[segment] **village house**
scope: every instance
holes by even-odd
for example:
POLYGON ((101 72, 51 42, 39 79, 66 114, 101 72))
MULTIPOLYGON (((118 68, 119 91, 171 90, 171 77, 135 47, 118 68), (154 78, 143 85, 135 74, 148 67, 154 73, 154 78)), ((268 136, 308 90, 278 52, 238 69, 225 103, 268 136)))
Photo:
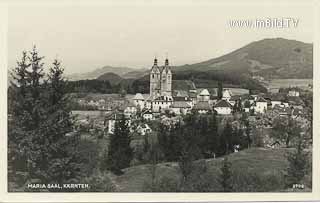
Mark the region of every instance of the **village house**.
POLYGON ((202 89, 197 97, 197 101, 200 102, 208 102, 210 99, 210 94, 208 90, 206 89, 202 89))
POLYGON ((227 89, 225 89, 223 90, 222 99, 228 101, 228 103, 231 98, 232 93, 231 90, 227 89))
POLYGON ((267 110, 268 103, 267 100, 263 99, 265 98, 259 97, 255 102, 254 110, 257 114, 258 113, 264 114, 267 110))
POLYGON ((124 112, 124 114, 126 118, 131 118, 136 115, 137 111, 137 108, 134 104, 130 103, 125 107, 124 112))
POLYGON ((200 102, 196 102, 198 103, 194 105, 193 110, 194 110, 200 114, 205 114, 211 111, 212 110, 211 106, 210 106, 208 101, 198 101, 200 102))
POLYGON ((193 105, 193 103, 189 97, 173 97, 173 102, 171 106, 170 104, 170 108, 174 114, 178 115, 182 114, 185 115, 190 112, 191 109, 193 105))
MULTIPOLYGON (((108 122, 108 134, 113 134, 114 132, 115 125, 116 121, 122 119, 123 115, 122 113, 116 112, 112 114, 107 118, 108 122)), ((126 117, 127 124, 130 128, 131 124, 131 120, 127 118, 126 117)))
POLYGON ((152 132, 152 130, 148 124, 140 124, 139 126, 138 124, 137 131, 138 133, 143 136, 147 134, 152 132))
POLYGON ((226 100, 222 100, 218 101, 216 105, 215 104, 214 109, 217 113, 217 114, 222 115, 230 115, 232 112, 232 105, 226 100))
POLYGON ((241 100, 241 97, 238 95, 233 95, 235 96, 231 96, 230 100, 229 98, 229 102, 233 107, 235 105, 237 101, 241 100))
POLYGON ((194 106, 197 102, 197 91, 195 90, 189 90, 189 91, 188 95, 190 99, 192 102, 192 106, 194 106))
POLYGON ((142 115, 143 119, 149 121, 154 119, 153 114, 150 110, 146 110, 142 112, 142 115))
POLYGON ((273 108, 274 112, 275 112, 280 116, 284 116, 286 117, 291 115, 292 110, 288 107, 283 106, 275 105, 274 110, 273 108))
POLYGON ((297 88, 293 88, 289 90, 287 96, 292 97, 299 97, 300 95, 300 93, 298 89, 297 88))
POLYGON ((133 101, 135 105, 136 106, 141 109, 143 109, 145 106, 145 100, 142 94, 140 93, 138 93, 134 96, 133 101))
POLYGON ((274 94, 272 95, 271 96, 271 107, 273 108, 276 106, 274 105, 279 105, 279 106, 283 105, 283 101, 285 100, 284 96, 280 94, 274 94))
POLYGON ((173 102, 173 100, 172 96, 161 96, 157 98, 152 101, 152 111, 155 112, 162 112, 166 109, 170 109, 169 108, 173 102))

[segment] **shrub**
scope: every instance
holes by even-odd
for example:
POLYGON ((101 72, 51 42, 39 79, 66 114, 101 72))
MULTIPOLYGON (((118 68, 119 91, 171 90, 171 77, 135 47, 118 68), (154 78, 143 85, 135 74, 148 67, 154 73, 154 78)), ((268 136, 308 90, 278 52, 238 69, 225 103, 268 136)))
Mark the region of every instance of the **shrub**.
POLYGON ((115 186, 112 182, 110 178, 107 173, 102 173, 98 171, 95 171, 92 175, 85 178, 84 178, 83 182, 87 184, 89 184, 89 189, 83 189, 83 193, 84 191, 95 192, 112 192, 116 191, 116 187, 115 186))

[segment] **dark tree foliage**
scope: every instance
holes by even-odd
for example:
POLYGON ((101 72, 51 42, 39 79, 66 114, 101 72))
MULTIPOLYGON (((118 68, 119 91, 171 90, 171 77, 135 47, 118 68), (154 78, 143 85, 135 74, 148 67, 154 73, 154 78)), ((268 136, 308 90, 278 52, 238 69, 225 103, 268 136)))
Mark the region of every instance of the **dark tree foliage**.
POLYGON ((231 125, 230 122, 227 122, 222 133, 220 137, 220 151, 221 155, 225 155, 233 152, 234 148, 233 137, 233 130, 231 125))
POLYGON ((112 87, 109 81, 103 80, 81 80, 77 81, 68 81, 67 86, 67 91, 70 93, 100 93, 104 94, 117 93, 119 92, 119 88, 115 87, 112 87))
POLYGON ((65 84, 62 76, 63 72, 59 62, 55 60, 46 80, 44 70, 43 57, 39 56, 38 52, 34 46, 32 51, 28 53, 24 52, 21 60, 13 73, 14 80, 11 87, 10 97, 13 101, 9 102, 10 108, 9 114, 11 117, 8 122, 9 168, 11 168, 13 173, 20 171, 27 173, 27 180, 36 179, 43 183, 52 182, 60 183, 69 181, 80 176, 77 158, 73 152, 76 150, 77 136, 67 136, 67 133, 72 132, 72 120, 68 106, 68 100, 65 96, 65 84))
POLYGON ((224 158, 222 167, 220 169, 221 173, 219 181, 222 188, 222 192, 232 192, 233 190, 232 179, 231 162, 229 162, 227 158, 224 158))
POLYGON ((216 82, 218 86, 219 81, 221 81, 225 84, 231 85, 239 87, 239 86, 243 88, 258 92, 267 92, 267 89, 261 84, 257 81, 253 79, 249 76, 247 74, 234 72, 229 72, 225 70, 223 71, 216 71, 218 70, 210 71, 204 71, 188 70, 186 71, 174 71, 173 74, 174 80, 189 80, 193 79, 193 81, 201 80, 205 80, 216 81, 216 82))
POLYGON ((308 162, 308 153, 303 151, 303 146, 301 138, 295 150, 295 151, 288 154, 287 159, 289 163, 289 167, 287 169, 287 174, 285 178, 287 187, 291 187, 294 185, 292 184, 297 184, 301 183, 302 179, 303 179, 307 172, 308 162))
POLYGON ((293 139, 299 137, 302 130, 299 124, 292 118, 288 116, 287 118, 283 117, 279 117, 279 118, 273 120, 272 126, 273 126, 272 136, 277 139, 284 142, 286 145, 286 147, 290 147, 291 143, 293 139))
POLYGON ((250 124, 249 119, 246 113, 243 113, 241 119, 242 126, 243 124, 245 128, 246 141, 247 145, 246 148, 250 148, 252 143, 251 132, 252 134, 252 128, 250 124))
POLYGON ((213 113, 212 116, 208 117, 209 123, 208 129, 205 139, 206 137, 204 144, 203 142, 203 147, 205 150, 204 156, 207 158, 211 157, 215 157, 218 153, 219 149, 219 145, 218 126, 218 121, 216 115, 216 113, 213 113))
POLYGON ((116 174, 122 174, 121 169, 125 168, 130 166, 130 163, 133 157, 133 151, 131 147, 130 146, 131 139, 129 131, 128 122, 125 118, 123 114, 121 118, 122 119, 116 120, 114 129, 114 133, 110 136, 110 141, 108 151, 108 168, 116 174))
POLYGON ((223 88, 222 83, 220 80, 218 83, 218 92, 217 93, 219 101, 221 98, 222 100, 223 92, 223 88))

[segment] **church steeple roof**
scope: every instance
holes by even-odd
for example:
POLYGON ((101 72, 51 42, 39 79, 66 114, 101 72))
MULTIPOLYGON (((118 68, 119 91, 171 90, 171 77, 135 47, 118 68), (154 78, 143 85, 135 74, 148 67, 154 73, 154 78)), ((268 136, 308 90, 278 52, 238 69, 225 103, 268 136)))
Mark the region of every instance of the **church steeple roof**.
POLYGON ((152 65, 151 71, 157 71, 155 72, 160 71, 158 66, 157 63, 157 59, 155 56, 153 67, 152 65))
POLYGON ((165 70, 166 72, 170 71, 169 61, 167 57, 165 60, 164 72, 165 70))
POLYGON ((167 57, 165 61, 165 66, 169 66, 169 61, 167 57))

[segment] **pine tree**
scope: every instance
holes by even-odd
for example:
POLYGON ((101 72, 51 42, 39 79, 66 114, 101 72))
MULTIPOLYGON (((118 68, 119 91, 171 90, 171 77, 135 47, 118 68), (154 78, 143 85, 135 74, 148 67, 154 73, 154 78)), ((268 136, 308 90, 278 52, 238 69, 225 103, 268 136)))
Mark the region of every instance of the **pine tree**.
POLYGON ((45 120, 46 118, 45 106, 46 102, 43 96, 42 87, 40 83, 44 78, 42 58, 38 54, 35 46, 32 51, 28 54, 24 51, 21 62, 19 62, 15 72, 17 74, 14 83, 18 83, 15 89, 16 94, 15 97, 16 102, 13 108, 12 117, 13 115, 13 122, 12 124, 13 128, 9 129, 9 136, 15 137, 17 146, 20 150, 18 155, 24 163, 24 170, 28 172, 29 177, 35 177, 43 180, 44 176, 41 171, 41 167, 38 166, 38 160, 42 158, 41 150, 43 149, 44 137, 42 133, 41 122, 45 120))
POLYGON ((252 140, 251 135, 252 129, 250 123, 248 119, 247 118, 244 122, 245 126, 245 130, 247 141, 247 148, 250 148, 251 146, 252 140))
POLYGON ((207 149, 210 153, 212 155, 216 155, 214 154, 218 153, 219 142, 218 135, 218 123, 216 115, 216 113, 213 113, 212 117, 210 119, 209 130, 207 144, 207 149))
POLYGON ((23 52, 23 56, 15 71, 14 83, 16 84, 13 88, 14 93, 12 99, 16 101, 13 105, 11 114, 13 118, 9 125, 9 144, 12 140, 18 150, 16 154, 18 160, 24 164, 18 169, 28 173, 28 179, 36 179, 42 182, 64 182, 79 177, 77 173, 78 169, 75 157, 68 152, 74 152, 76 140, 74 136, 68 137, 65 135, 72 130, 72 123, 70 115, 70 110, 66 108, 68 101, 64 99, 64 94, 65 86, 59 86, 59 88, 52 88, 58 83, 62 82, 63 69, 60 68, 60 64, 55 64, 48 76, 48 81, 45 81, 44 65, 42 62, 43 57, 39 56, 38 52, 35 47, 30 53, 23 52), (53 101, 53 95, 57 95, 53 101), (54 76, 59 74, 59 77, 54 76))
POLYGON ((223 193, 224 192, 232 192, 233 189, 232 178, 231 164, 228 160, 227 158, 224 158, 222 167, 220 169, 221 173, 219 181, 220 181, 220 184, 222 188, 223 193))
POLYGON ((8 119, 8 167, 10 168, 9 181, 13 181, 14 175, 17 170, 22 171, 27 171, 27 159, 24 152, 21 148, 20 144, 22 139, 25 139, 25 135, 24 131, 26 131, 30 123, 30 115, 28 110, 30 101, 27 97, 27 92, 29 85, 30 87, 29 70, 30 64, 26 50, 22 54, 21 61, 17 61, 17 65, 11 74, 14 81, 11 81, 11 85, 8 89, 8 113, 11 117, 11 119, 8 119))
POLYGON ((120 119, 116 120, 114 129, 114 133, 110 136, 110 141, 108 150, 108 159, 109 169, 115 173, 118 174, 122 174, 121 169, 125 168, 130 166, 130 163, 133 157, 133 151, 131 147, 130 148, 131 137, 130 139, 129 129, 127 121, 124 116, 123 114, 120 119))
POLYGON ((67 134, 73 131, 73 119, 71 116, 71 110, 69 105, 70 101, 66 94, 66 82, 63 77, 64 70, 61 66, 61 62, 55 59, 52 66, 49 70, 48 79, 46 82, 47 96, 47 119, 43 122, 44 128, 49 129, 45 133, 47 149, 44 150, 44 154, 47 153, 49 158, 47 165, 48 177, 49 181, 67 182, 72 179, 80 176, 79 169, 79 157, 76 155, 78 136, 75 132, 68 137, 67 134))
POLYGON ((233 130, 231 125, 229 121, 227 121, 227 122, 222 133, 220 141, 220 149, 222 153, 223 154, 227 154, 231 152, 233 152, 233 130))

